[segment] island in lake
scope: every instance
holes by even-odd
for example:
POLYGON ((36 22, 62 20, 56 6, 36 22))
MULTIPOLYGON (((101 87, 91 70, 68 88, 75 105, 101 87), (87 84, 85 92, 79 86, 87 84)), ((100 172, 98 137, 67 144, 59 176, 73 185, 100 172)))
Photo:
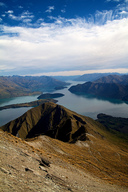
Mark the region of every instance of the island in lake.
POLYGON ((50 102, 57 103, 57 100, 53 99, 56 98, 64 96, 64 94, 58 93, 51 94, 49 93, 45 93, 47 94, 42 94, 37 98, 38 100, 30 102, 25 103, 13 104, 0 107, 0 110, 8 109, 13 108, 29 107, 35 107, 47 102, 50 102))
POLYGON ((50 99, 62 97, 65 95, 61 93, 56 93, 50 94, 52 93, 45 93, 47 94, 42 94, 37 98, 40 99, 50 99))

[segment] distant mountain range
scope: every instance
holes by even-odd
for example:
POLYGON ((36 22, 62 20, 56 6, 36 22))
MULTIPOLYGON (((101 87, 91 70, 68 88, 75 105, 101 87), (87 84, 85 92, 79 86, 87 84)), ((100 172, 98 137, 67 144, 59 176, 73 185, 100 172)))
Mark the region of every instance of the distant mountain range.
POLYGON ((128 85, 128 75, 107 75, 109 76, 105 76, 100 78, 95 81, 95 83, 112 83, 119 84, 128 85))
POLYGON ((45 76, 36 77, 30 76, 24 76, 26 77, 20 76, 0 76, 0 98, 6 98, 20 96, 32 94, 39 94, 41 93, 43 89, 53 88, 62 86, 66 86, 67 84, 67 83, 57 80, 51 77, 45 76))
POLYGON ((120 77, 120 74, 118 73, 93 73, 91 74, 85 74, 74 79, 74 80, 79 81, 94 81, 102 77, 104 77, 110 75, 119 75, 120 77))
POLYGON ((119 76, 117 75, 110 75, 101 78, 93 82, 87 82, 83 84, 79 84, 75 86, 73 86, 68 90, 71 91, 73 93, 80 93, 91 94, 95 96, 107 98, 113 98, 125 101, 128 101, 128 75, 119 76))

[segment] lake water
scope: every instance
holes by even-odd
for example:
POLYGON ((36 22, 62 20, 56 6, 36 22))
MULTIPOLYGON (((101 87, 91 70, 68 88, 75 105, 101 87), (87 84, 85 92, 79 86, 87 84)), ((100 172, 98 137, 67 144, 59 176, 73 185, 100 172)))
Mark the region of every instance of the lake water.
MULTIPOLYGON (((68 91, 68 88, 73 85, 84 83, 85 82, 67 81, 71 83, 71 85, 66 88, 62 90, 53 91, 53 93, 61 93, 65 94, 65 96, 60 98, 57 98, 58 102, 58 104, 62 105, 67 108, 78 113, 82 115, 88 116, 94 119, 98 118, 97 117, 97 114, 101 113, 105 113, 105 114, 114 116, 119 117, 123 117, 128 118, 128 102, 127 104, 124 102, 117 100, 112 99, 106 100, 102 98, 96 98, 89 95, 80 95, 72 94, 72 93, 68 91)), ((27 108, 23 107, 22 108, 12 109, 8 109, 0 111, 0 126, 20 116, 28 110, 32 108, 30 107, 27 108)), ((36 100, 37 100, 38 95, 34 96, 27 96, 19 97, 8 99, 1 99, 0 102, 0 106, 8 105, 13 104, 19 103, 30 102, 36 100)))

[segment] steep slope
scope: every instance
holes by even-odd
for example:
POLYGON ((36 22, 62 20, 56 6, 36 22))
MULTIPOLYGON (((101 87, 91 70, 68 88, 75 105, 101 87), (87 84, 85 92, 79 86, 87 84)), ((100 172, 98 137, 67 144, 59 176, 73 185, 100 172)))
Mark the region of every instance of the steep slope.
POLYGON ((128 85, 124 85, 113 83, 102 83, 90 82, 86 82, 88 83, 80 84, 79 84, 75 86, 70 87, 69 90, 70 92, 75 93, 81 93, 90 94, 101 97, 108 98, 112 98, 121 100, 128 101, 128 85))
POLYGON ((4 126, 1 127, 2 130, 7 131, 19 137, 24 139, 27 138, 31 138, 37 136, 41 134, 45 134, 57 139, 67 142, 74 142, 79 139, 82 140, 86 140, 86 131, 87 133, 86 127, 87 127, 85 119, 83 118, 79 115, 61 106, 48 102, 50 103, 45 103, 41 105, 30 110, 20 117, 10 122, 4 126))
MULTIPOLYGON (((7 133, 0 130, 0 192, 15 192, 13 191, 21 192, 27 191, 28 192, 34 192, 38 191, 43 192, 70 192, 68 191, 77 192, 87 192, 85 191, 94 192, 127 192, 128 188, 119 185, 125 185, 125 179, 126 176, 120 173, 120 177, 118 181, 118 185, 115 185, 117 181, 117 170, 115 170, 114 179, 112 176, 112 168, 111 171, 111 175, 107 173, 103 175, 101 180, 100 177, 99 171, 95 177, 93 172, 94 170, 93 164, 94 157, 91 155, 97 155, 92 152, 92 148, 86 147, 87 143, 82 142, 81 145, 72 144, 64 143, 60 141, 50 138, 46 136, 41 136, 31 141, 27 142, 7 133), (45 164, 42 162, 50 163, 50 165, 45 164), (89 150, 92 154, 89 155, 89 150), (90 173, 88 170, 90 166, 90 173), (123 176, 123 182, 121 181, 123 176)), ((124 159, 124 154, 123 154, 118 150, 119 155, 124 159)), ((119 167, 122 160, 118 162, 118 156, 116 156, 119 167)), ((116 155, 115 151, 109 150, 115 155, 116 155)), ((100 171, 104 170, 103 169, 101 164, 100 171)), ((111 170, 105 169, 109 172, 111 170)), ((107 145, 108 149, 111 148, 107 145)))

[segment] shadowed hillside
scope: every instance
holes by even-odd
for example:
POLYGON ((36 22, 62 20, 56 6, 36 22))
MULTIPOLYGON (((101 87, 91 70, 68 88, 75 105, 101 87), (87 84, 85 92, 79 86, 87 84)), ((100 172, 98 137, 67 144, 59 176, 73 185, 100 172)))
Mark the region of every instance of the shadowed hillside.
POLYGON ((98 114, 97 117, 98 118, 97 121, 104 125, 106 128, 106 129, 115 134, 119 136, 117 137, 122 137, 122 138, 127 140, 128 143, 128 118, 114 117, 113 117, 109 115, 102 114, 98 114))
POLYGON ((69 90, 70 92, 78 94, 79 93, 91 94, 95 96, 107 98, 112 98, 121 100, 126 101, 128 101, 128 85, 124 85, 113 83, 102 83, 90 82, 86 82, 88 83, 80 84, 79 84, 75 86, 70 87, 69 90))
POLYGON ((24 139, 27 138, 31 138, 37 136, 41 134, 45 134, 62 141, 69 142, 74 142, 79 139, 80 140, 86 140, 86 131, 87 133, 86 127, 86 123, 85 119, 71 111, 61 106, 48 102, 50 103, 45 103, 37 107, 30 110, 20 117, 10 122, 4 126, 0 127, 5 131, 7 131, 19 137, 24 139))
POLYGON ((83 84, 79 84, 71 87, 69 89, 70 92, 78 94, 84 94, 82 93, 89 94, 99 97, 110 98, 117 99, 125 101, 128 101, 128 75, 121 75, 123 76, 115 75, 109 75, 99 78, 99 79, 92 82, 89 81, 83 84))

